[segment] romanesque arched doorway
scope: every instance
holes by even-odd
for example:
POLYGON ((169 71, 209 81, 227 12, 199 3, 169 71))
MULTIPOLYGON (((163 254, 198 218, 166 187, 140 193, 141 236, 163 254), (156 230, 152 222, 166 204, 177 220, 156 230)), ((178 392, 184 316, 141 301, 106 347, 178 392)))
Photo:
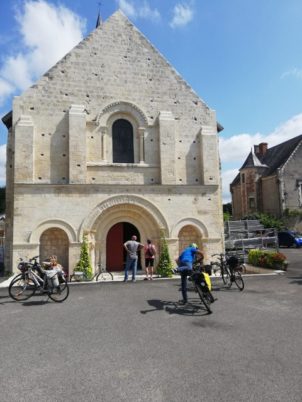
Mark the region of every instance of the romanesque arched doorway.
POLYGON ((40 250, 39 252, 41 261, 48 259, 50 255, 55 255, 58 257, 58 261, 63 267, 67 275, 69 275, 69 268, 68 264, 69 258, 69 240, 67 235, 62 229, 56 228, 51 228, 44 231, 40 237, 40 250))
MULTIPOLYGON (((132 224, 128 222, 119 222, 111 227, 107 235, 106 242, 106 264, 108 272, 118 272, 124 270, 124 266, 126 259, 126 251, 123 246, 126 241, 131 239, 131 236, 136 235, 137 237, 137 241, 140 241, 140 234, 137 228, 132 224)), ((137 268, 141 269, 140 255, 139 255, 137 268)))
POLYGON ((187 225, 183 227, 182 228, 179 232, 178 239, 179 237, 179 253, 181 253, 181 251, 192 243, 196 243, 202 251, 202 245, 200 240, 201 238, 200 234, 196 227, 192 225, 187 225))

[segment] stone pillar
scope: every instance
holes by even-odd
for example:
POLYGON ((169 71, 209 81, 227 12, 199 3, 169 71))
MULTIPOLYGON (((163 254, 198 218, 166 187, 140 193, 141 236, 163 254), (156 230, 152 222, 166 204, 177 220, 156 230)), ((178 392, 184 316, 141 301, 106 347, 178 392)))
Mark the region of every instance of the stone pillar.
POLYGON ((161 172, 161 184, 175 184, 176 182, 175 152, 175 121, 174 117, 172 113, 168 111, 161 111, 159 115, 159 144, 161 172))
POLYGON ((145 163, 144 145, 145 128, 141 127, 139 129, 138 127, 139 139, 139 163, 145 163))
POLYGON ((34 179, 34 125, 31 116, 22 114, 15 127, 15 146, 14 165, 15 183, 32 183, 34 179))
POLYGON ((216 126, 203 126, 199 133, 200 143, 200 147, 201 170, 202 185, 219 185, 219 161, 218 144, 217 131, 216 126))
POLYGON ((69 111, 69 182, 73 184, 74 183, 86 183, 86 175, 87 171, 86 160, 86 116, 83 105, 72 105, 69 111))
POLYGON ((104 126, 100 128, 101 136, 101 158, 103 162, 106 162, 107 158, 107 142, 108 144, 107 138, 108 136, 107 131, 108 131, 106 126, 104 126))

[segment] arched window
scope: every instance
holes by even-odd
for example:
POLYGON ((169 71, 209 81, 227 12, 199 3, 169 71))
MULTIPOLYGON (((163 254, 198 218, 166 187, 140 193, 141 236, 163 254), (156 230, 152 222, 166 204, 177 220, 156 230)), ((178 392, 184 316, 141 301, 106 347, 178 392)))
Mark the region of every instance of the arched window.
POLYGON ((133 134, 133 128, 131 124, 126 119, 120 119, 115 121, 112 127, 112 136, 113 158, 113 163, 134 163, 134 157, 133 134))

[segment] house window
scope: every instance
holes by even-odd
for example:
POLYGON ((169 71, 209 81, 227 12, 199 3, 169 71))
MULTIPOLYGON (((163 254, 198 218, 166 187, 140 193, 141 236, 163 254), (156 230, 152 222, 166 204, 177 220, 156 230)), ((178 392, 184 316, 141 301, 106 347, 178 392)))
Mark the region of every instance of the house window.
POLYGON ((253 210, 255 207, 255 198, 251 197, 249 199, 249 209, 253 210))
POLYGON ((112 136, 113 158, 113 163, 134 163, 134 156, 133 133, 133 128, 130 122, 124 119, 120 119, 115 121, 112 127, 112 136))

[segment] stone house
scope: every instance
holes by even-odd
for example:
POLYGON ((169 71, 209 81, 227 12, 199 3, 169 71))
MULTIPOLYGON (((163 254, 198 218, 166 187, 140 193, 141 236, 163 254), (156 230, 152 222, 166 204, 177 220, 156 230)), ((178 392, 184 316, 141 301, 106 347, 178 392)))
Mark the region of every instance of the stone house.
POLYGON ((20 96, 14 98, 12 111, 2 119, 8 129, 7 162, 6 259, 6 266, 14 271, 19 257, 39 255, 42 260, 54 252, 70 275, 79 259, 82 238, 86 235, 94 269, 101 263, 111 271, 122 271, 125 258, 122 245, 134 233, 142 243, 149 237, 158 245, 161 231, 165 233, 171 257, 176 257, 181 249, 192 241, 197 242, 207 255, 223 250, 223 224, 218 147, 218 133, 222 128, 217 122, 215 112, 206 105, 155 48, 136 28, 121 11, 117 11, 82 41, 33 85, 20 96))
POLYGON ((302 135, 298 136, 273 147, 268 149, 268 143, 262 143, 254 146, 254 150, 251 151, 240 169, 238 174, 230 185, 230 189, 232 197, 233 218, 239 219, 256 212, 265 212, 280 218, 286 209, 291 210, 302 210, 302 135))

